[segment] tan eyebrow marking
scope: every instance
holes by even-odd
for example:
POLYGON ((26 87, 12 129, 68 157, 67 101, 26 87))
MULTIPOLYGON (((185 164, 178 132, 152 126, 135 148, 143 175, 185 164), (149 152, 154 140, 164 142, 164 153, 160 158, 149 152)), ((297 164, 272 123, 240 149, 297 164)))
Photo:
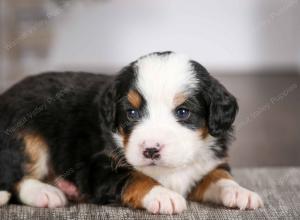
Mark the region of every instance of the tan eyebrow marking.
POLYGON ((179 94, 176 94, 173 100, 174 106, 176 107, 184 103, 187 99, 187 98, 186 94, 182 93, 177 93, 179 94))
POLYGON ((130 90, 127 96, 128 100, 133 107, 137 109, 139 109, 141 105, 142 101, 142 99, 140 95, 137 91, 133 90, 130 90))

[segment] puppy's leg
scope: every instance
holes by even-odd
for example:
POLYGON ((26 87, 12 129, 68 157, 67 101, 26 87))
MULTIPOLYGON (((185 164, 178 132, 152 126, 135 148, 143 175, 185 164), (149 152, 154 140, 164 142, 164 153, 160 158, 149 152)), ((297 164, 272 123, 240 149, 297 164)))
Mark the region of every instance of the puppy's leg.
POLYGON ((49 174, 49 157, 48 146, 46 142, 42 136, 36 133, 23 133, 21 137, 24 143, 24 153, 26 156, 26 160, 24 163, 24 175, 22 179, 16 184, 15 190, 18 197, 21 202, 27 205, 38 207, 47 207, 52 208, 65 206, 67 204, 67 200, 63 192, 57 188, 51 185, 42 182, 49 174))
POLYGON ((135 208, 144 208, 152 213, 161 214, 169 214, 180 213, 186 209, 186 200, 181 195, 162 186, 157 182, 151 178, 140 173, 136 172, 132 174, 132 175, 129 181, 126 185, 123 190, 122 197, 122 202, 126 205, 135 208))
POLYGON ((0 206, 2 206, 8 203, 11 197, 11 193, 7 191, 0 191, 0 206))
POLYGON ((258 194, 240 186, 239 184, 235 182, 230 174, 225 169, 217 168, 204 177, 201 181, 192 191, 189 196, 190 200, 201 202, 211 202, 224 205, 224 206, 233 208, 246 209, 255 209, 263 206, 262 200, 258 194))

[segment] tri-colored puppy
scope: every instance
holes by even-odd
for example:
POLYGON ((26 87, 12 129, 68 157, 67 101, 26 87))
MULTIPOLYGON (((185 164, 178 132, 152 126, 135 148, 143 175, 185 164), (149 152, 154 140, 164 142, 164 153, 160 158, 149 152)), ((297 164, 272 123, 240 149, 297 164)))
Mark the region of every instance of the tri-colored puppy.
POLYGON ((212 202, 242 209, 255 209, 264 205, 257 194, 244 188, 234 181, 228 169, 227 160, 227 149, 232 133, 232 124, 238 109, 236 99, 198 63, 184 56, 169 52, 148 54, 128 65, 115 76, 84 73, 48 73, 27 78, 14 86, 0 96, 0 205, 6 204, 12 197, 24 204, 37 207, 61 207, 67 205, 67 196, 73 196, 74 200, 101 204, 118 203, 135 208, 143 208, 153 213, 179 213, 187 208, 185 201, 212 202))

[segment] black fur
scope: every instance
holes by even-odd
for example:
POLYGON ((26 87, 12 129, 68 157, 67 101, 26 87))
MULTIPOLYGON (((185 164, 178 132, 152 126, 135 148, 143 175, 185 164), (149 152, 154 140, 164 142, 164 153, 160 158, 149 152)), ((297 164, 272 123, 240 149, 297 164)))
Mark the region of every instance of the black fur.
POLYGON ((206 106, 206 114, 205 118, 209 133, 213 136, 218 138, 215 144, 212 148, 215 152, 216 156, 221 158, 227 156, 227 147, 232 139, 233 128, 232 125, 235 119, 236 115, 238 111, 238 105, 235 97, 228 92, 221 83, 210 75, 206 69, 196 61, 190 61, 193 67, 196 75, 199 81, 199 90, 197 96, 201 103, 206 106))
POLYGON ((214 78, 209 74, 205 68, 195 61, 191 61, 196 73, 199 80, 199 87, 201 90, 201 94, 206 100, 209 110, 208 121, 208 125, 209 131, 212 136, 219 136, 228 131, 231 127, 236 115, 238 111, 238 105, 236 100, 234 96, 233 96, 226 90, 222 84, 221 84, 214 78))
MULTIPOLYGON (((0 126, 1 130, 0 149, 0 190, 7 190, 12 191, 16 183, 25 175, 22 166, 26 159, 23 152, 24 144, 18 136, 23 132, 36 132, 44 137, 49 145, 51 162, 56 175, 62 177, 75 183, 83 194, 91 201, 95 201, 103 203, 115 201, 119 201, 122 184, 128 175, 130 169, 122 167, 114 170, 111 156, 116 147, 109 132, 111 124, 115 117, 112 105, 116 95, 111 85, 115 82, 114 77, 84 73, 56 73, 52 72, 28 78, 22 81, 0 96, 0 126)), ((119 89, 128 84, 124 83, 119 84, 119 89)))

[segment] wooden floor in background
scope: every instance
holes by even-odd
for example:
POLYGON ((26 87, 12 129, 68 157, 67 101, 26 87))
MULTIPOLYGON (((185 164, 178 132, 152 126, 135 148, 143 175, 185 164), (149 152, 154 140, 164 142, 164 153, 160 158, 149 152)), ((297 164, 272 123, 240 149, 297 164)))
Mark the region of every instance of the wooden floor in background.
POLYGON ((226 87, 229 91, 237 97, 240 106, 240 110, 235 123, 236 131, 236 139, 233 143, 230 149, 230 156, 231 164, 236 167, 247 166, 277 166, 300 165, 300 75, 280 74, 282 75, 270 75, 216 76, 226 87))

